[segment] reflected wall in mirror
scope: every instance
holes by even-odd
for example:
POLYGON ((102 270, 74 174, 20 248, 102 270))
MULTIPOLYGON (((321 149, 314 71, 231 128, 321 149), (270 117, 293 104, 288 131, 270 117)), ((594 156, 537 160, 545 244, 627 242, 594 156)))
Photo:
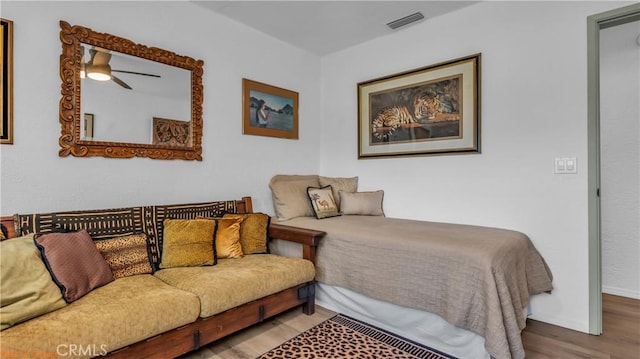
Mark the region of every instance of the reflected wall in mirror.
POLYGON ((59 156, 99 156, 120 158, 143 157, 158 159, 175 159, 202 160, 202 116, 203 88, 202 83, 203 61, 179 55, 169 51, 134 43, 129 40, 109 34, 96 32, 88 28, 60 21, 62 52, 60 60, 60 74, 62 81, 62 97, 60 103, 60 121, 62 129, 59 141, 61 148, 59 156), (172 134, 178 138, 184 138, 183 142, 173 141, 158 142, 154 123, 159 117, 182 125, 169 127, 188 133, 172 134))
POLYGON ((83 43, 81 45, 84 50, 85 75, 81 72, 81 114, 94 114, 94 129, 93 138, 81 138, 85 140, 152 144, 152 120, 156 117, 174 119, 185 122, 191 122, 191 100, 190 71, 183 69, 113 51, 101 49, 83 43), (111 71, 110 78, 105 74, 106 81, 92 79, 94 68, 101 66, 111 71), (103 65, 95 65, 108 56, 110 60, 103 65))

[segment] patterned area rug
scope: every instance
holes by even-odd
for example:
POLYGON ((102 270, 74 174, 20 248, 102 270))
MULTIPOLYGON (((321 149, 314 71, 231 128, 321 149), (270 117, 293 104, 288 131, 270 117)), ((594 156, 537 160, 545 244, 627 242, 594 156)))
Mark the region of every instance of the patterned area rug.
POLYGON ((454 357, 401 337, 376 327, 341 314, 325 321, 289 340, 257 358, 259 359, 276 358, 377 358, 410 359, 420 358, 433 359, 449 359, 454 357))

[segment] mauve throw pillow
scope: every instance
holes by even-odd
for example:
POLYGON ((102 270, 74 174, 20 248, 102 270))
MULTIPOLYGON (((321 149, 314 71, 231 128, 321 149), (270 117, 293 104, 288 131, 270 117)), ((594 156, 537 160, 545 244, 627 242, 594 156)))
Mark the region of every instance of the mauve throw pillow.
POLYGON ((41 253, 43 259, 55 283, 60 287, 65 301, 70 303, 80 298, 94 289, 104 285, 114 280, 111 269, 96 247, 87 231, 83 229, 77 232, 63 233, 50 233, 36 236, 34 240, 41 253))

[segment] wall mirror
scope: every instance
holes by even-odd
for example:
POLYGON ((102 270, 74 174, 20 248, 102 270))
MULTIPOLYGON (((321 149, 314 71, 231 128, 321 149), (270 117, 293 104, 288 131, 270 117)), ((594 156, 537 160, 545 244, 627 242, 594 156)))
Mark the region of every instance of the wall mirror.
POLYGON ((154 47, 148 47, 114 35, 96 32, 88 28, 60 21, 62 50, 60 60, 61 94, 59 119, 61 124, 60 156, 99 156, 117 158, 146 157, 157 159, 173 159, 202 160, 202 113, 203 91, 202 81, 203 61, 154 47))

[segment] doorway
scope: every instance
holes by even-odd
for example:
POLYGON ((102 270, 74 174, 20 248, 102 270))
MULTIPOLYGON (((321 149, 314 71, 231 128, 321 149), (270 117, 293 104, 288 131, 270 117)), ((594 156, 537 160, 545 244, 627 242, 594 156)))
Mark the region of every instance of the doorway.
POLYGON ((600 30, 633 22, 640 21, 640 3, 590 16, 587 20, 588 39, 588 188, 589 236, 589 333, 597 335, 602 333, 602 221, 600 189, 602 184, 601 179, 601 110, 600 93, 601 89, 600 76, 600 30))

